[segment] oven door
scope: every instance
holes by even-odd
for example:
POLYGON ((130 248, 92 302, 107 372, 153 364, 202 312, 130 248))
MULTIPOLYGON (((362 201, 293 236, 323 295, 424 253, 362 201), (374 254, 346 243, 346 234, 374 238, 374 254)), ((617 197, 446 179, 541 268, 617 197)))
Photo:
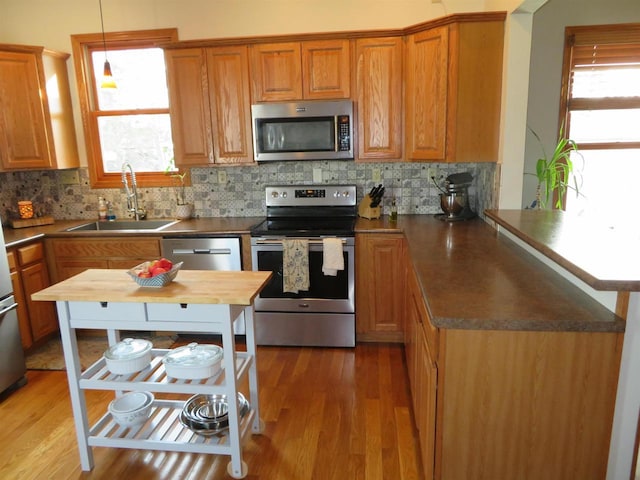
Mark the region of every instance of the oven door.
POLYGON ((354 313, 355 309, 354 280, 354 237, 343 237, 343 252, 345 269, 337 272, 336 276, 325 276, 322 271, 323 257, 323 246, 321 238, 309 238, 309 281, 310 287, 308 291, 302 291, 297 294, 283 291, 283 254, 282 239, 265 237, 252 239, 252 261, 254 270, 272 271, 273 275, 270 281, 263 289, 255 301, 255 310, 259 312, 264 311, 268 312, 329 313, 354 313))

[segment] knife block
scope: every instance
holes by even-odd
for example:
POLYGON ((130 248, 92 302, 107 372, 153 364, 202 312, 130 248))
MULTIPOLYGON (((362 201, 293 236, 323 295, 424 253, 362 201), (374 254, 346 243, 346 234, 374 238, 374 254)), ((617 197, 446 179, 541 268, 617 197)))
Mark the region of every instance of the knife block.
POLYGON ((377 219, 381 217, 381 206, 371 207, 372 199, 367 193, 360 203, 358 207, 358 216, 369 219, 377 219))

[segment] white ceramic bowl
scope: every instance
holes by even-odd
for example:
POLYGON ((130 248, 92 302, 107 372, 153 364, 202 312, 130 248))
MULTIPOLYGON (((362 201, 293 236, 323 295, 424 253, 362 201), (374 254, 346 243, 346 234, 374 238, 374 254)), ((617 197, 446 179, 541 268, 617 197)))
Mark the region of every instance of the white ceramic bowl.
POLYGON ((116 423, 124 427, 134 426, 144 422, 149 416, 154 399, 154 395, 150 392, 128 392, 110 402, 108 409, 116 423))
POLYGON ((216 345, 212 345, 191 343, 187 345, 170 350, 163 359, 163 361, 167 375, 176 379, 195 380, 208 378, 218 373, 221 369, 221 363, 223 356, 223 349, 216 345))
POLYGON ((108 370, 114 374, 131 374, 142 370, 150 364, 151 358, 152 343, 144 339, 137 339, 127 338, 111 346, 105 351, 104 355, 108 370))

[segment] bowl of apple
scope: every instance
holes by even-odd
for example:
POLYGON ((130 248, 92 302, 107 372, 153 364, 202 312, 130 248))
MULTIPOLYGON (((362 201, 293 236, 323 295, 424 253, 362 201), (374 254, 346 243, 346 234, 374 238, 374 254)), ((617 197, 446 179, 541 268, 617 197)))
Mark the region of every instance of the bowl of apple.
POLYGON ((127 272, 138 285, 145 287, 162 287, 167 285, 173 281, 181 267, 183 262, 173 263, 165 258, 156 260, 148 261, 134 267, 127 272))

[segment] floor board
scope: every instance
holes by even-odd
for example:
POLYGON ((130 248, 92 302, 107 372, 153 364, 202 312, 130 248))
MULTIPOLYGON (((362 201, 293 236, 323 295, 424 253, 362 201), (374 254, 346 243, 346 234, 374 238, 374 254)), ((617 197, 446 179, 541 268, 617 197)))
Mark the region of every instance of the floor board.
MULTIPOLYGON (((258 374, 260 390, 261 416, 265 423, 263 435, 254 435, 244 445, 244 459, 249 466, 248 480, 353 480, 410 480, 423 478, 412 415, 402 347, 394 344, 359 344, 355 349, 327 348, 258 347, 258 374)), ((81 472, 65 371, 28 371, 28 384, 0 401, 0 416, 3 424, 0 430, 0 479, 102 479, 125 478, 129 480, 180 479, 206 480, 227 479, 226 468, 230 457, 155 451, 94 448, 95 468, 90 472, 81 472)), ((86 391, 90 422, 100 417, 113 397, 113 392, 86 391)))

